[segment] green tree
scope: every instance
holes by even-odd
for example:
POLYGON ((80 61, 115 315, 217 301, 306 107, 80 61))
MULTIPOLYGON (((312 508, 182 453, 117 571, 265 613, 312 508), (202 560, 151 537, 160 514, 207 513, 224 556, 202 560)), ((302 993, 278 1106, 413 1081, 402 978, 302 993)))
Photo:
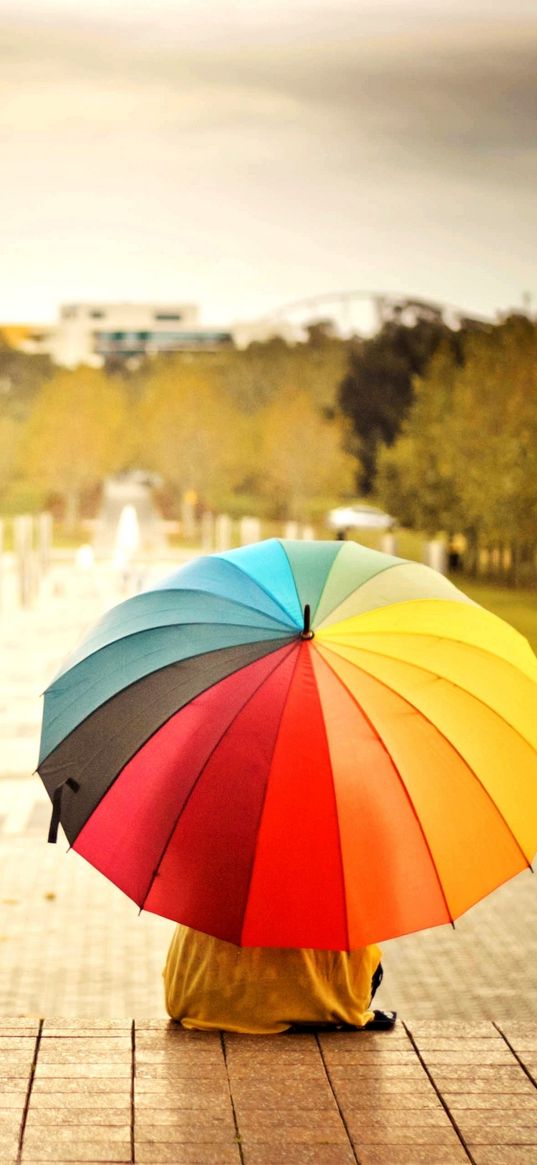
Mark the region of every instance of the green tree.
POLYGON ((478 545, 510 544, 516 577, 520 562, 534 560, 537 537, 537 327, 525 317, 513 317, 488 332, 469 334, 465 336, 461 362, 445 347, 438 351, 424 376, 416 382, 414 403, 395 446, 383 451, 379 459, 378 489, 380 500, 396 514, 401 522, 426 530, 465 531, 475 555, 478 545))
POLYGON ((423 375, 432 357, 441 344, 447 344, 456 355, 460 352, 461 334, 453 331, 437 317, 423 317, 412 326, 408 326, 397 320, 388 321, 377 335, 356 344, 351 351, 348 371, 341 384, 339 395, 339 405, 352 424, 354 436, 352 448, 359 458, 358 489, 368 495, 374 489, 378 453, 382 446, 393 444, 412 404, 415 378, 423 375))
POLYGON ((462 518, 458 453, 446 431, 452 408, 455 381, 459 371, 459 365, 448 345, 443 344, 432 358, 426 376, 414 379, 414 402, 394 445, 381 447, 378 457, 376 493, 380 502, 404 525, 423 530, 432 535, 441 530, 453 532, 461 526, 462 518))

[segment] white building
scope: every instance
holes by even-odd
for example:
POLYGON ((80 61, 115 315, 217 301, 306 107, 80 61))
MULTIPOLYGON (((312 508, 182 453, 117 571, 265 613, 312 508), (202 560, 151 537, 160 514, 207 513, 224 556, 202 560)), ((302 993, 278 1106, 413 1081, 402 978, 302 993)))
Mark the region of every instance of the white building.
POLYGON ((162 352, 205 350, 214 350, 233 343, 231 331, 200 325, 198 307, 192 304, 170 304, 112 303, 94 302, 61 306, 58 324, 54 327, 50 342, 50 355, 57 364, 69 367, 84 364, 99 366, 112 359, 133 359, 162 352))

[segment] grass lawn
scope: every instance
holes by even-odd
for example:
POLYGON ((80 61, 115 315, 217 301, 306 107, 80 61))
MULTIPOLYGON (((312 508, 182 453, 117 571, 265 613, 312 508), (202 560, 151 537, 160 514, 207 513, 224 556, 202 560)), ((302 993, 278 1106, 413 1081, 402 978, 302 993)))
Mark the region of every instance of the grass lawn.
POLYGON ((529 590, 514 590, 462 578, 458 576, 451 580, 472 599, 507 621, 525 636, 529 641, 533 649, 537 654, 537 592, 529 590))

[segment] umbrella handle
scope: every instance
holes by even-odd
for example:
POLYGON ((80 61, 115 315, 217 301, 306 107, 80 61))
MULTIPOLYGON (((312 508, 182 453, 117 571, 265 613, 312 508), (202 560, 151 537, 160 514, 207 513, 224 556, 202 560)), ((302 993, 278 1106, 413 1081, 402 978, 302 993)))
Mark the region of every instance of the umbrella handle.
POLYGON ((47 842, 52 843, 57 843, 58 828, 61 818, 61 808, 63 792, 66 785, 75 792, 79 791, 80 785, 74 778, 70 777, 58 785, 54 791, 52 799, 52 811, 47 842))

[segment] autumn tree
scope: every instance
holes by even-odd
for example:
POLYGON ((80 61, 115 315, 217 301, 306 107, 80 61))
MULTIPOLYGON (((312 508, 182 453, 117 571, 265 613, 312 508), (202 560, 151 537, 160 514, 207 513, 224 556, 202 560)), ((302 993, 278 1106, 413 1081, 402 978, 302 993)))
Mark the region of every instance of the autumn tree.
POLYGON ((129 433, 125 400, 121 387, 102 372, 85 366, 72 370, 57 371, 38 393, 26 426, 19 455, 19 475, 37 484, 43 491, 60 495, 64 499, 67 524, 73 526, 78 519, 81 496, 85 491, 98 485, 107 474, 122 468, 128 458, 129 433))
POLYGON ((309 393, 305 388, 297 391, 289 389, 280 394, 260 415, 260 444, 259 466, 262 478, 260 487, 266 498, 270 499, 274 515, 304 520, 311 517, 319 503, 326 504, 326 499, 336 499, 352 491, 356 461, 343 449, 344 429, 341 421, 326 419, 313 404, 309 393))
POLYGON ((178 497, 187 490, 193 489, 210 506, 219 508, 222 498, 239 487, 243 476, 248 472, 250 455, 245 422, 239 411, 222 391, 218 375, 213 375, 209 365, 201 366, 196 360, 188 362, 179 358, 158 362, 147 381, 138 411, 139 463, 160 473, 178 497))

